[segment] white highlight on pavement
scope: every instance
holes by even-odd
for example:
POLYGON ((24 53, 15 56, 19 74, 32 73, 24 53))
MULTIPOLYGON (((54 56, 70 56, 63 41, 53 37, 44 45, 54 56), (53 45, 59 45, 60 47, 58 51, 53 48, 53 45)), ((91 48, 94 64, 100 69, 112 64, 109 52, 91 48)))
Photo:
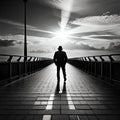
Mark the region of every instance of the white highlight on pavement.
POLYGON ((42 120, 51 120, 51 115, 44 115, 42 120))
POLYGON ((69 109, 74 109, 75 111, 75 106, 74 105, 71 97, 70 94, 67 94, 68 105, 69 109))
MULTIPOLYGON (((53 102, 55 94, 50 94, 50 95, 47 106, 46 105, 46 110, 52 110, 53 104, 53 102)), ((51 120, 51 115, 43 115, 43 116, 42 120, 51 120)))
POLYGON ((51 110, 53 105, 53 102, 55 94, 51 94, 49 99, 48 102, 46 109, 47 110, 51 110))

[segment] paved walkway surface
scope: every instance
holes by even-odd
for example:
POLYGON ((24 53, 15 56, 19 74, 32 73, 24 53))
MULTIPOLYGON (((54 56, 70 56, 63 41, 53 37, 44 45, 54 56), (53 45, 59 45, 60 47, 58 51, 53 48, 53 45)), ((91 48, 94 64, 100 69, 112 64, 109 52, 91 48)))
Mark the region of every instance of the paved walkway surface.
POLYGON ((67 64, 67 81, 64 85, 62 73, 61 76, 60 91, 58 91, 58 86, 56 78, 56 70, 55 65, 52 64, 38 72, 22 80, 20 80, 12 84, 7 85, 7 86, 0 89, 0 120, 120 120, 120 96, 119 92, 112 87, 97 79, 85 73, 73 66, 69 64, 67 64))

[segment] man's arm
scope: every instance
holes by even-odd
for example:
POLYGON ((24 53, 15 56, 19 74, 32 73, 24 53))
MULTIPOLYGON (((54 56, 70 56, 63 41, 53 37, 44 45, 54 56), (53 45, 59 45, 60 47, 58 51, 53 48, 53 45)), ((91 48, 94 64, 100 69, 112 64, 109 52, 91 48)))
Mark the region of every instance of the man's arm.
POLYGON ((55 64, 57 63, 56 58, 56 51, 53 57, 53 60, 55 64))
POLYGON ((67 63, 68 59, 66 52, 65 53, 65 63, 67 63))

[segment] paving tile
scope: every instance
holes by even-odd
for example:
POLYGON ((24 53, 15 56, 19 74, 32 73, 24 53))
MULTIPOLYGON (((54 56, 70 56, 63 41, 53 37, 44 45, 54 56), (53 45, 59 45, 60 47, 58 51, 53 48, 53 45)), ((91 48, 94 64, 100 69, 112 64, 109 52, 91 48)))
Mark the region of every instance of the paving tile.
POLYGON ((105 105, 90 105, 90 108, 93 109, 99 109, 97 110, 102 109, 110 109, 105 105))
POLYGON ((54 110, 55 109, 61 109, 61 106, 59 105, 52 105, 52 109, 54 110))
POLYGON ((79 116, 77 115, 70 115, 69 118, 69 120, 79 120, 79 116))
POLYGON ((98 120, 97 116, 93 115, 91 115, 93 116, 89 115, 87 116, 89 120, 98 120))
POLYGON ((94 114, 98 114, 102 115, 106 114, 104 115, 120 115, 120 111, 114 110, 115 111, 111 110, 93 110, 94 114))
POLYGON ((61 110, 67 109, 68 110, 69 109, 69 105, 61 105, 61 110))
POLYGON ((69 120, 69 116, 67 115, 53 115, 52 118, 52 120, 69 120))
POLYGON ((97 118, 100 120, 120 120, 120 116, 116 116, 108 115, 97 115, 97 118))
POLYGON ((94 114, 91 110, 61 110, 61 114, 69 114, 74 115, 78 114, 76 115, 80 114, 82 115, 86 115, 91 114, 89 115, 94 114))
POLYGON ((38 113, 43 114, 51 115, 52 113, 52 115, 57 114, 55 115, 60 114, 60 110, 45 110, 41 112, 38 113))
POLYGON ((87 110, 91 109, 89 105, 75 105, 75 107, 77 110, 80 109, 78 110, 82 110, 89 109, 87 110))
POLYGON ((8 116, 4 115, 0 115, 0 120, 7 120, 8 116))
POLYGON ((33 115, 33 120, 42 120, 43 116, 41 115, 33 115))
POLYGON ((82 120, 89 120, 87 115, 81 115, 83 116, 79 115, 79 119, 82 120))
POLYGON ((32 115, 27 115, 23 118, 26 120, 33 120, 34 116, 32 115))

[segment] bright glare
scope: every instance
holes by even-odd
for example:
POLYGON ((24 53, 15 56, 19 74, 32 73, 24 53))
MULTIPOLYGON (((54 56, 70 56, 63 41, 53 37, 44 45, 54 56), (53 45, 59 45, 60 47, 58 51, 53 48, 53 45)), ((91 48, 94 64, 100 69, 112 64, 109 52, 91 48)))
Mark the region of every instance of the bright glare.
POLYGON ((61 30, 54 33, 54 35, 55 35, 53 39, 54 40, 53 44, 58 45, 56 46, 61 45, 62 45, 69 41, 68 37, 69 38, 70 37, 68 32, 66 31, 61 30))
POLYGON ((68 34, 66 31, 60 31, 56 33, 56 37, 58 38, 67 39, 69 35, 68 34))

